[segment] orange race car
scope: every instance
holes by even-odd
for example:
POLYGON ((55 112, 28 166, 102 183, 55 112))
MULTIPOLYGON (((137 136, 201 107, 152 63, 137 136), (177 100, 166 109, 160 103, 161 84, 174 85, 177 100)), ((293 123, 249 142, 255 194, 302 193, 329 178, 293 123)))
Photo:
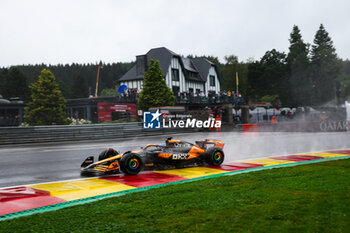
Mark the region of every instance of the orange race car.
POLYGON ((82 174, 101 173, 107 174, 112 173, 118 173, 122 172, 126 174, 133 175, 138 174, 143 168, 153 169, 177 167, 196 166, 206 164, 217 166, 221 165, 224 160, 224 154, 223 150, 224 146, 223 142, 219 140, 213 140, 207 139, 198 141, 194 144, 185 141, 168 138, 165 143, 165 145, 149 144, 139 150, 130 151, 120 154, 114 149, 110 148, 101 152, 98 157, 98 161, 94 163, 94 156, 91 156, 85 159, 81 166, 82 174))

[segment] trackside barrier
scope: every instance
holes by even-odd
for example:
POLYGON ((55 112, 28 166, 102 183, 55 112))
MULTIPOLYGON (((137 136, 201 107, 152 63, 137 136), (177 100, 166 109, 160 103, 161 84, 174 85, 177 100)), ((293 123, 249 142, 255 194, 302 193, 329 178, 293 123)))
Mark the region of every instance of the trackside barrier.
POLYGON ((242 124, 242 129, 243 135, 248 136, 254 136, 258 135, 258 124, 242 124))
POLYGON ((170 133, 192 132, 195 130, 190 128, 186 129, 176 129, 172 128, 168 129, 161 129, 151 130, 143 129, 142 123, 127 123, 105 124, 72 125, 48 126, 15 127, 0 127, 0 145, 20 143, 45 142, 71 141, 116 138, 121 138, 138 136, 159 135, 170 133))

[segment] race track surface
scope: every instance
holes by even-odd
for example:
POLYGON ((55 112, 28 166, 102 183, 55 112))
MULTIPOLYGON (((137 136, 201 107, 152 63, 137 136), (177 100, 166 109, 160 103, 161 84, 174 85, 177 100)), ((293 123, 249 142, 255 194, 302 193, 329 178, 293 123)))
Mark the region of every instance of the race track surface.
MULTIPOLYGON (((80 171, 80 165, 87 156, 96 155, 105 148, 112 147, 116 149, 120 152, 136 149, 147 144, 152 143, 160 144, 164 142, 167 136, 157 136, 127 139, 106 140, 62 143, 49 143, 3 146, 0 149, 0 187, 8 187, 74 179, 81 178, 80 171)), ((283 155, 317 151, 336 150, 350 148, 350 134, 346 132, 336 133, 263 133, 247 136, 241 133, 231 132, 217 132, 213 133, 191 133, 179 135, 168 135, 173 137, 191 142, 207 138, 223 140, 225 143, 224 151, 226 156, 225 163, 245 159, 252 159, 265 156, 283 155)))

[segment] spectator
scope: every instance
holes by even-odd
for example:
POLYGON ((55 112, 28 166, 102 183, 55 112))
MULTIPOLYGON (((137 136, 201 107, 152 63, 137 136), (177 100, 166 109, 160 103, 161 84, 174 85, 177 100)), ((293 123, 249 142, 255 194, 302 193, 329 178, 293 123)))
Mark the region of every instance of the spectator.
POLYGON ((231 103, 232 103, 232 98, 231 100, 232 95, 231 97, 231 91, 228 91, 227 94, 228 102, 231 103))
POLYGON ((223 94, 223 101, 224 103, 228 103, 227 97, 227 93, 225 89, 222 94, 223 94))

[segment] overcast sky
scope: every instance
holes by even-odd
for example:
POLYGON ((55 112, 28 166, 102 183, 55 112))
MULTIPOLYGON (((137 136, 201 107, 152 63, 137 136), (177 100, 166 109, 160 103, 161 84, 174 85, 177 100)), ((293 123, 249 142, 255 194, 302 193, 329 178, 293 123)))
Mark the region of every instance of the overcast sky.
POLYGON ((145 54, 152 48, 163 46, 179 54, 209 55, 218 56, 223 63, 225 55, 235 54, 241 62, 249 58, 260 59, 266 51, 274 48, 287 53, 289 44, 288 39, 293 25, 299 25, 304 41, 312 44, 316 30, 322 22, 331 36, 340 58, 350 58, 350 1, 346 0, 234 0, 79 0, 0 0, 0 66, 43 63, 49 64, 68 63, 94 63, 100 60, 107 62, 134 61, 136 55, 145 54))

